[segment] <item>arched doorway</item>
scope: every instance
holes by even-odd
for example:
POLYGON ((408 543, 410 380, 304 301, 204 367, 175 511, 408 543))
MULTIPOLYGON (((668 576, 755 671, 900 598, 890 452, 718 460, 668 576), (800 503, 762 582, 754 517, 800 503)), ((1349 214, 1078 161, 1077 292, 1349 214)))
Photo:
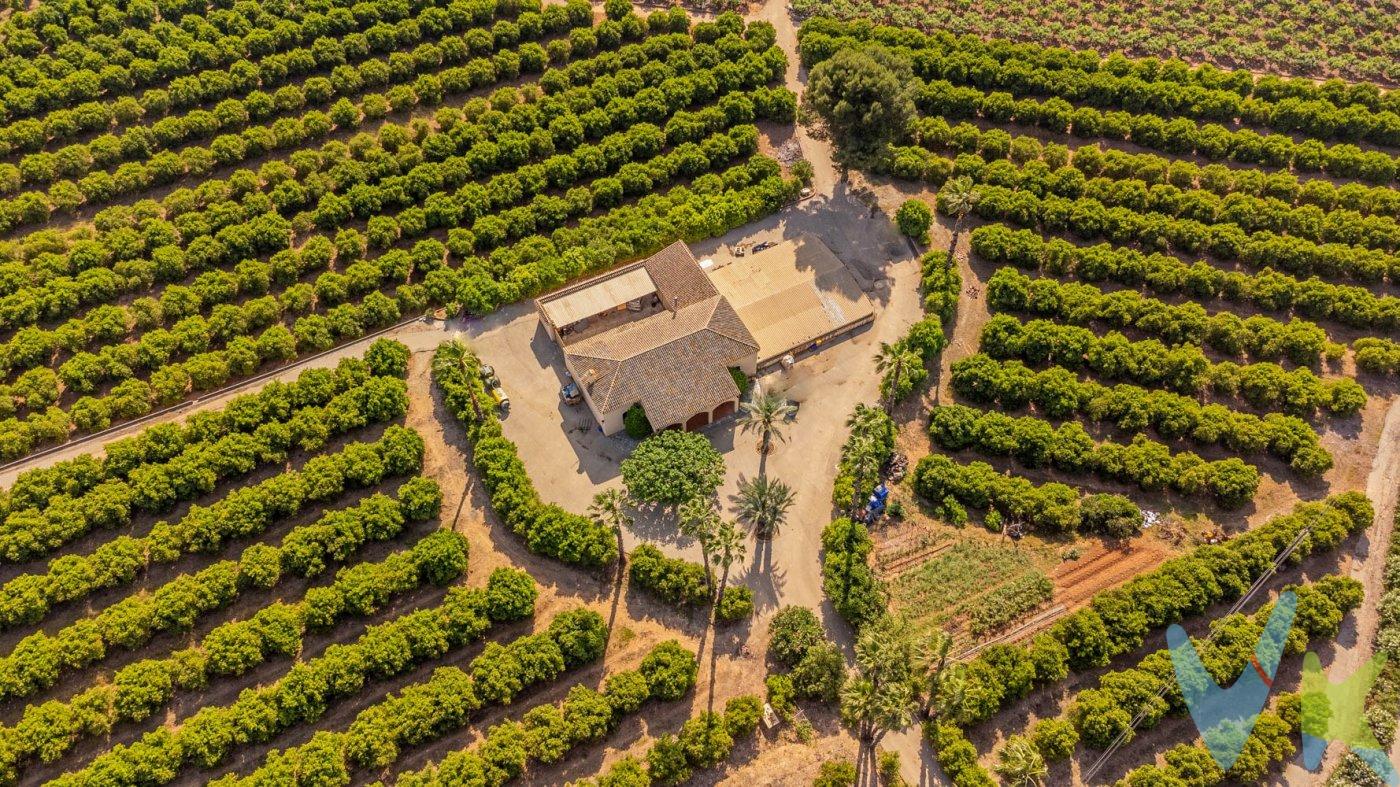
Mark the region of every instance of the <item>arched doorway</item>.
POLYGON ((685 422, 685 431, 692 431, 708 425, 710 420, 708 411, 698 413, 692 416, 685 422))
POLYGON ((736 411, 737 405, 736 401, 728 401, 720 404, 714 411, 711 418, 711 422, 717 421, 732 414, 736 411))

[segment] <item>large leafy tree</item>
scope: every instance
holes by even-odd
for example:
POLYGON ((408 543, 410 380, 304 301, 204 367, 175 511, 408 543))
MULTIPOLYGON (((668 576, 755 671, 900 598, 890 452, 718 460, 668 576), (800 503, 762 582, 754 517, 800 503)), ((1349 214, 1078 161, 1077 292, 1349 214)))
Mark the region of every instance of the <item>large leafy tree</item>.
POLYGON ((856 157, 864 157, 877 153, 884 144, 902 137, 915 114, 914 97, 918 83, 908 62, 882 46, 870 45, 864 47, 842 49, 812 69, 804 96, 804 108, 820 117, 834 138, 844 150, 856 157))
POLYGON ((668 429, 641 442, 631 456, 621 463, 622 478, 632 500, 676 507, 692 498, 713 496, 723 479, 724 467, 723 458, 703 435, 668 429))

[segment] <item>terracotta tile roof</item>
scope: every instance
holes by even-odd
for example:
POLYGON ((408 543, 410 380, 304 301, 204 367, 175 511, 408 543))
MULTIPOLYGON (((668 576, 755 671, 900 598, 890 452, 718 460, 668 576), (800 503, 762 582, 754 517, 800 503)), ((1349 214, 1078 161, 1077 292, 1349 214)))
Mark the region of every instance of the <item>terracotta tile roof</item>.
POLYGON ((681 308, 720 295, 709 277, 700 267, 689 247, 683 241, 676 241, 640 263, 645 267, 656 285, 664 306, 671 309, 678 303, 681 308))
MULTIPOLYGON (((658 428, 681 422, 722 402, 738 398, 739 391, 727 369, 757 352, 758 344, 727 300, 715 293, 699 301, 683 304, 677 311, 663 311, 567 346, 566 355, 575 374, 588 386, 589 394, 601 414, 625 409, 640 401, 654 427, 658 428)), ((708 278, 691 259, 690 265, 708 283, 708 278)), ((690 294, 699 288, 691 287, 682 291, 690 294)))

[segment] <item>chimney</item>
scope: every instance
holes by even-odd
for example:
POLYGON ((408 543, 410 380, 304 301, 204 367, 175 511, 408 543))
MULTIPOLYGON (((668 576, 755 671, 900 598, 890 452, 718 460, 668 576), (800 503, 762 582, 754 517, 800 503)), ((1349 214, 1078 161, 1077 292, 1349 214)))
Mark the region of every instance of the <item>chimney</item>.
POLYGON ((679 306, 679 296, 673 296, 671 300, 671 310, 673 314, 673 320, 678 312, 679 306))

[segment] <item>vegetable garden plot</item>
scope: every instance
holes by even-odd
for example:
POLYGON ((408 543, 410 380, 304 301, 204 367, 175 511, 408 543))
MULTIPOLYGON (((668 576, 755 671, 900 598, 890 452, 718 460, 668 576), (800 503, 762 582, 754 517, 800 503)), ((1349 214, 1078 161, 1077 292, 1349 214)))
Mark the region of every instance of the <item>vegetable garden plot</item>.
MULTIPOLYGON (((756 120, 792 120, 796 100, 778 84, 787 65, 769 27, 730 16, 694 26, 679 12, 619 15, 595 24, 587 5, 459 3, 332 10, 303 23, 308 46, 266 13, 257 19, 286 34, 274 45, 250 31, 239 46, 275 48, 255 66, 233 64, 234 80, 211 69, 141 93, 137 109, 84 121, 109 133, 49 150, 86 133, 74 127, 78 104, 35 105, 36 118, 14 117, 0 137, 11 142, 9 166, 23 189, 65 173, 69 180, 0 199, 0 225, 11 227, 0 284, 0 417, 0 456, 16 458, 76 432, 91 432, 441 306, 459 304, 478 315, 682 238, 706 238, 770 212, 797 193, 775 162, 757 155, 756 120), (80 207, 94 217, 71 230, 28 232, 28 225, 80 207), (159 198, 109 205, 157 189, 159 198)), ((113 105, 128 106, 113 71, 113 105)), ((177 57, 161 73, 179 74, 177 57)))

